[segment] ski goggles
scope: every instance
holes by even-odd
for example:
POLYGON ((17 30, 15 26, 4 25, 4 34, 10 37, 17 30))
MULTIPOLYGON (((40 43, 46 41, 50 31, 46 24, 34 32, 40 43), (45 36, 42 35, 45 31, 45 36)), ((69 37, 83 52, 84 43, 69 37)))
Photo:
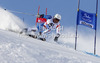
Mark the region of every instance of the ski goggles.
POLYGON ((53 21, 54 23, 58 23, 60 20, 56 18, 54 18, 53 21))

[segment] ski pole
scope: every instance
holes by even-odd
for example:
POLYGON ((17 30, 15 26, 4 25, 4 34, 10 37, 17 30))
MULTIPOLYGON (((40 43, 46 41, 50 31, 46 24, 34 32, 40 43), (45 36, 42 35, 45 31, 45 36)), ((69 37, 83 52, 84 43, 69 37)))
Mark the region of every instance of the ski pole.
POLYGON ((7 10, 7 11, 16 13, 23 14, 34 16, 38 16, 36 15, 27 13, 16 11, 9 10, 5 9, 4 8, 5 12, 7 10))

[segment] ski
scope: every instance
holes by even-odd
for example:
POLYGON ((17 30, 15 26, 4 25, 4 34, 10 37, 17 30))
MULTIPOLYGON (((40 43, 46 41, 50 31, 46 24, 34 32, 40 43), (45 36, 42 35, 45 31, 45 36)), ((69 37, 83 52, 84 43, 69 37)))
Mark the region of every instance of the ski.
POLYGON ((38 38, 39 40, 46 41, 46 39, 44 38, 38 38))
POLYGON ((28 36, 36 39, 38 37, 35 35, 29 35, 31 34, 27 35, 28 36))
POLYGON ((27 35, 28 36, 39 40, 46 41, 46 39, 44 38, 40 38, 39 36, 39 38, 35 35, 29 35, 31 34, 27 35))

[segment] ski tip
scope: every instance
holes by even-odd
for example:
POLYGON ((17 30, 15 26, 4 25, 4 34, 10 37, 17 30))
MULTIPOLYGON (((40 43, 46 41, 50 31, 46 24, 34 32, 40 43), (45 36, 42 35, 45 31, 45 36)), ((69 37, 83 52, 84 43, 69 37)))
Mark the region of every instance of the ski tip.
POLYGON ((46 39, 44 38, 39 38, 39 40, 46 41, 46 39))

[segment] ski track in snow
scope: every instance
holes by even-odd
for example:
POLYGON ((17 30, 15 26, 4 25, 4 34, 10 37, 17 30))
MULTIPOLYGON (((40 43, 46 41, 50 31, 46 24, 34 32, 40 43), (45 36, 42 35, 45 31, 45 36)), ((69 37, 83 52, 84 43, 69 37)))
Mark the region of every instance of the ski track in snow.
POLYGON ((0 63, 100 63, 100 58, 95 57, 82 53, 66 47, 60 45, 55 43, 54 44, 52 43, 45 42, 35 39, 22 35, 14 33, 15 32, 12 32, 0 30, 0 63))

